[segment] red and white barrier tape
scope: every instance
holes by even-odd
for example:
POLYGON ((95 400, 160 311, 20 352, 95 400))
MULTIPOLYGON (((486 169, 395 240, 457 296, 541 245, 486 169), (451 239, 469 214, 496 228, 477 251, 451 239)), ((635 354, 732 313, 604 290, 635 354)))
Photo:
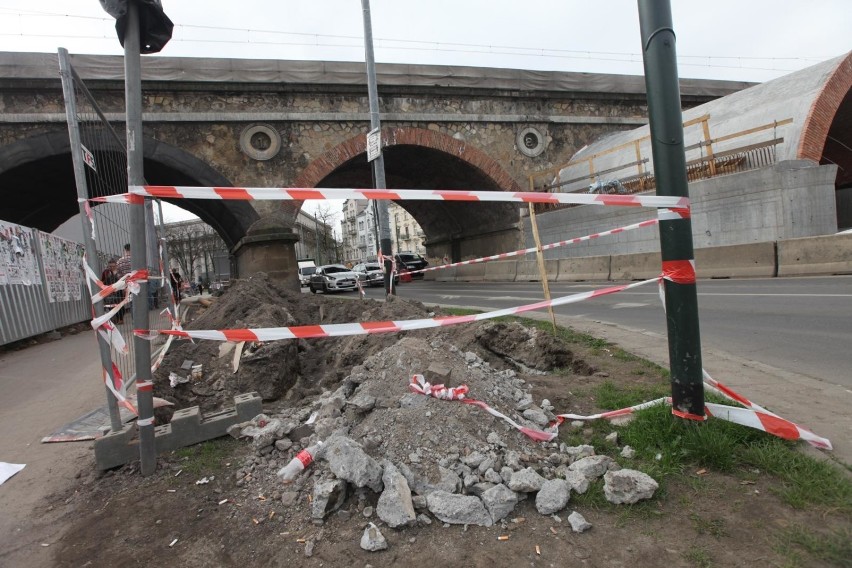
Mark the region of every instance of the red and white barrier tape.
POLYGON ((91 234, 92 240, 96 240, 96 233, 95 224, 91 207, 88 199, 78 198, 78 203, 82 203, 85 215, 90 225, 91 229, 91 234))
POLYGON ((443 385, 430 385, 422 375, 417 374, 412 376, 409 387, 412 391, 443 400, 454 400, 462 403, 480 407, 488 413, 505 421, 527 436, 536 441, 550 441, 556 437, 556 432, 548 432, 520 425, 510 418, 482 401, 465 398, 469 388, 465 385, 452 388, 448 388, 443 385))
POLYGON ((127 354, 129 350, 127 345, 121 334, 111 321, 109 319, 96 328, 97 332, 107 343, 112 345, 117 351, 123 354, 127 354))
POLYGON ((530 304, 478 314, 411 320, 383 321, 340 324, 315 325, 269 328, 209 330, 133 330, 137 336, 150 340, 160 334, 199 339, 223 341, 269 341, 289 339, 335 337, 407 331, 447 326, 485 320, 579 302, 596 297, 620 292, 655 282, 658 278, 604 288, 553 299, 549 301, 545 300, 530 304))
MULTIPOLYGON (((736 402, 745 403, 752 408, 741 408, 712 403, 705 403, 705 413, 710 417, 718 418, 745 426, 761 430, 775 436, 789 440, 803 440, 815 447, 823 449, 832 450, 831 440, 816 435, 811 431, 788 420, 782 418, 749 401, 732 390, 711 379, 712 384, 704 384, 715 390, 721 386, 724 390, 724 394, 736 402)), ((583 421, 601 419, 611 419, 622 416, 632 414, 640 410, 661 404, 671 404, 671 397, 665 397, 625 408, 587 416, 572 414, 563 414, 557 415, 557 426, 566 420, 579 420, 583 421)))
POLYGON ((648 195, 621 195, 531 192, 478 191, 398 189, 309 188, 191 187, 187 186, 129 186, 129 193, 95 198, 91 200, 101 202, 138 203, 142 197, 153 197, 177 199, 256 200, 317 200, 340 199, 369 199, 403 201, 411 200, 505 202, 629 206, 676 209, 685 209, 689 207, 689 199, 685 197, 648 195))
MULTIPOLYGON (((627 231, 650 226, 654 226, 658 224, 658 219, 653 219, 610 230, 548 244, 541 247, 543 251, 557 248, 574 244, 627 231)), ((515 251, 453 263, 447 264, 410 271, 411 274, 445 269, 458 266, 499 260, 515 256, 524 255, 534 253, 539 249, 535 247, 515 251)))
POLYGON ((414 392, 443 400, 462 400, 469 391, 467 385, 461 385, 458 387, 447 387, 443 384, 433 385, 426 381, 424 375, 420 374, 416 374, 412 376, 409 386, 409 389, 414 392))

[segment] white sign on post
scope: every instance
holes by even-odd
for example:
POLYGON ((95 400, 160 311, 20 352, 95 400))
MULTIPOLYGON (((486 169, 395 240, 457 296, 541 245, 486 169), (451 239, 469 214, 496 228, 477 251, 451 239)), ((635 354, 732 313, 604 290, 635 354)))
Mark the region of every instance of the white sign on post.
POLYGON ((83 155, 84 163, 92 169, 92 170, 97 171, 95 165, 95 159, 93 154, 86 147, 81 145, 83 155))
POLYGON ((367 156, 368 162, 371 162, 381 155, 381 132, 378 128, 371 131, 367 134, 367 156))

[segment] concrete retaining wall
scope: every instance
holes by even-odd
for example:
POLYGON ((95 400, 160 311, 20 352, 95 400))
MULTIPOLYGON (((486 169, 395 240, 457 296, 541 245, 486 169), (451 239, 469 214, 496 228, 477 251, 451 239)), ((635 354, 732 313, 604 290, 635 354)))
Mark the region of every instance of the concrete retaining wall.
POLYGON ((778 266, 778 276, 830 274, 852 274, 852 234, 845 234, 828 237, 816 237, 781 241, 777 242, 778 266))
POLYGON ((477 264, 463 265, 456 267, 456 281, 481 281, 485 279, 486 267, 486 263, 475 263, 477 264))
POLYGON ((652 253, 643 253, 628 255, 613 255, 611 258, 611 267, 610 274, 612 280, 643 280, 653 278, 660 275, 661 269, 661 262, 660 253, 656 252, 652 253))
MULTIPOLYGON (((537 260, 518 260, 515 281, 521 282, 530 281, 541 281, 541 278, 537 260)), ((554 260, 545 260, 545 269, 548 281, 556 280, 558 275, 558 261, 554 260)))
POLYGON ((483 264, 486 268, 484 280, 489 281, 513 281, 516 279, 517 267, 517 260, 513 260, 509 261, 494 261, 483 264))
POLYGON ((695 250, 696 270, 698 278, 764 277, 771 277, 776 275, 775 255, 775 242, 749 244, 699 249, 695 250))
POLYGON ((557 281, 605 280, 610 280, 610 268, 611 256, 596 256, 594 257, 589 257, 562 259, 558 260, 558 272, 557 281))

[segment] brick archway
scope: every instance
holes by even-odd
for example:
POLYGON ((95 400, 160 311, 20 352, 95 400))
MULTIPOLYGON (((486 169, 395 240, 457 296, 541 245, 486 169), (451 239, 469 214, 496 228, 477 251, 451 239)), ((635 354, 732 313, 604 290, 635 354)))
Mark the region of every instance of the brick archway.
POLYGON ((797 157, 814 161, 820 163, 830 129, 844 99, 852 88, 852 52, 840 62, 825 82, 810 108, 802 130, 799 146, 797 150, 797 157))
MULTIPOLYGON (((440 151, 455 157, 474 167, 505 191, 523 191, 516 181, 493 159, 480 150, 466 143, 436 131, 410 127, 388 127, 382 129, 382 139, 383 147, 402 145, 418 146, 440 151)), ((314 187, 338 168, 357 156, 366 153, 366 135, 359 134, 325 153, 315 160, 299 174, 294 185, 298 187, 314 187)))

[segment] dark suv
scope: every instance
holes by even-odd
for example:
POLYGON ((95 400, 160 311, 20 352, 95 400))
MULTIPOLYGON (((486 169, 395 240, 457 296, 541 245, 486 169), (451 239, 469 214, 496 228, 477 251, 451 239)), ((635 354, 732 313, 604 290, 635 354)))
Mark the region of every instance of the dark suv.
MULTIPOLYGON (((397 268, 400 272, 404 269, 409 271, 420 270, 428 266, 428 262, 420 254, 409 252, 400 252, 395 255, 395 259, 397 264, 397 268)), ((422 278, 424 274, 421 272, 412 275, 413 277, 422 278)))

